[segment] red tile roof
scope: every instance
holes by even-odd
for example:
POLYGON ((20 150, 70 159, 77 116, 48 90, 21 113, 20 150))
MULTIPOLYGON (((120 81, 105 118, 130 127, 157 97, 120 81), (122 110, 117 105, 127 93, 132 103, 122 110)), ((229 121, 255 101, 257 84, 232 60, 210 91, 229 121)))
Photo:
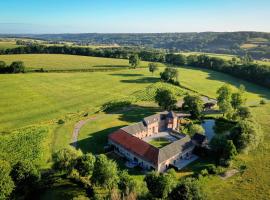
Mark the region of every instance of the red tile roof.
POLYGON ((110 140, 118 144, 127 150, 131 152, 140 157, 140 158, 153 164, 157 166, 158 162, 159 149, 136 137, 131 135, 124 131, 120 129, 109 135, 109 140, 110 140))

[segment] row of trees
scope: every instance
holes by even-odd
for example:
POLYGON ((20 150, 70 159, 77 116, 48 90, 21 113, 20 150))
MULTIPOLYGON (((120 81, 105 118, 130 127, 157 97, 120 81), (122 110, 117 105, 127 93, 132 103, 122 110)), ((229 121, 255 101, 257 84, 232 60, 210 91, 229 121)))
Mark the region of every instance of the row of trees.
POLYGON ((187 65, 195 67, 205 68, 226 73, 236 77, 268 87, 270 87, 270 69, 268 66, 256 64, 247 56, 239 63, 234 57, 231 61, 227 61, 223 59, 204 55, 195 55, 185 56, 181 54, 167 54, 161 51, 155 50, 144 50, 137 48, 130 48, 126 47, 118 48, 101 48, 95 49, 79 47, 65 46, 47 46, 34 44, 34 45, 23 46, 12 49, 0 50, 0 54, 13 54, 36 53, 66 54, 79 55, 89 56, 130 59, 131 63, 130 64, 134 67, 138 66, 137 60, 141 60, 153 62, 160 62, 179 66, 182 65, 187 65))
POLYGON ((260 65, 251 61, 248 57, 240 62, 238 62, 235 58, 230 61, 227 61, 223 59, 214 57, 210 57, 205 55, 191 55, 187 57, 187 61, 186 64, 190 66, 196 67, 205 68, 221 72, 252 82, 270 88, 270 67, 265 65, 260 65))
POLYGON ((7 73, 24 73, 25 71, 25 67, 23 62, 21 61, 15 61, 13 62, 9 65, 7 65, 4 61, 0 61, 0 74, 7 73))
POLYGON ((136 55, 142 60, 153 62, 165 62, 165 58, 166 54, 162 51, 152 49, 148 50, 143 49, 134 47, 123 47, 101 48, 97 48, 95 49, 87 47, 66 46, 49 46, 37 44, 30 44, 32 45, 22 46, 10 49, 1 49, 0 54, 42 54, 40 53, 49 54, 67 54, 74 55, 93 56, 98 57, 117 58, 128 59, 132 55, 136 55))

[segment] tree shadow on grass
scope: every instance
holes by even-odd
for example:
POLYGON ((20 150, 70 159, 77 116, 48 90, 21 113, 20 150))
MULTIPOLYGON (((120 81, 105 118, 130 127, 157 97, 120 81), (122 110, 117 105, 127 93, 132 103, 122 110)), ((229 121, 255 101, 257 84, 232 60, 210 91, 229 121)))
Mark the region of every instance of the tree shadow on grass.
POLYGON ((121 80, 121 82, 126 83, 138 83, 136 84, 141 83, 155 83, 159 81, 160 79, 156 77, 143 77, 145 78, 141 78, 133 80, 121 80))
POLYGON ((106 114, 119 114, 119 120, 129 123, 139 122, 140 121, 144 118, 146 117, 154 114, 161 111, 162 110, 158 107, 143 106, 132 104, 132 105, 116 110, 109 111, 105 111, 106 114))
MULTIPOLYGON (((123 127, 124 126, 117 126, 109 128, 108 128, 92 133, 93 132, 88 133, 89 137, 78 141, 77 143, 77 147, 81 149, 84 153, 89 152, 96 154, 104 153, 104 147, 107 143, 107 139, 109 134, 123 127)), ((127 107, 117 110, 119 111, 108 111, 104 113, 111 114, 115 114, 119 115, 119 120, 124 121, 122 122, 127 122, 126 125, 130 123, 138 122, 142 120, 143 118, 156 113, 160 111, 159 108, 149 107, 140 106, 136 105, 132 105, 127 107)))
POLYGON ((91 67, 98 68, 129 68, 129 66, 127 65, 96 65, 91 67))
POLYGON ((246 90, 251 93, 257 94, 262 98, 266 98, 264 99, 270 100, 270 91, 268 88, 261 86, 257 85, 257 84, 242 80, 236 77, 231 76, 231 75, 220 72, 214 71, 207 69, 191 67, 185 67, 185 68, 193 70, 199 70, 204 72, 207 73, 208 77, 206 78, 209 80, 217 80, 222 82, 227 83, 239 88, 239 87, 241 84, 245 86, 246 90))
POLYGON ((143 74, 132 74, 122 73, 119 73, 115 74, 111 74, 109 75, 116 76, 128 77, 132 77, 143 76, 143 74))
POLYGON ((109 134, 119 129, 124 126, 116 126, 114 127, 113 127, 101 130, 94 133, 88 133, 89 137, 81 140, 77 142, 77 147, 81 149, 84 153, 86 153, 90 152, 94 154, 98 154, 105 153, 104 148, 105 145, 107 145, 108 137, 109 134))

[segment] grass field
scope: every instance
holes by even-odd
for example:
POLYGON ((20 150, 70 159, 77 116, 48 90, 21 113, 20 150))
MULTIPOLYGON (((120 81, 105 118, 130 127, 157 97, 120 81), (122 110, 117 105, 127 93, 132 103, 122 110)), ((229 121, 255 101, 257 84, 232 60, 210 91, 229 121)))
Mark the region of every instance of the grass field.
MULTIPOLYGON (((151 101, 153 92, 158 80, 158 71, 154 76, 145 69, 141 68, 136 70, 131 69, 115 72, 68 73, 37 73, 5 75, 0 75, 0 86, 1 90, 0 103, 0 131, 14 129, 33 124, 42 123, 49 127, 49 136, 42 143, 54 151, 70 144, 74 125, 80 118, 82 112, 89 112, 89 117, 94 117, 80 130, 78 145, 84 152, 103 153, 103 147, 106 143, 108 134, 122 126, 139 121, 142 118, 158 111, 153 102, 139 102, 130 109, 112 113, 95 113, 104 102, 117 99, 131 99, 151 101), (60 118, 66 120, 64 125, 56 125, 55 121, 60 118)), ((229 179, 224 181, 216 177, 204 178, 200 181, 210 199, 229 199, 233 196, 237 199, 268 199, 270 189, 270 167, 270 138, 268 134, 270 115, 270 104, 264 106, 252 107, 253 113, 262 126, 265 133, 265 142, 255 151, 249 155, 239 155, 239 163, 244 164, 248 167, 245 172, 229 179)), ((215 97, 215 93, 218 87, 225 83, 229 83, 235 87, 244 84, 247 90, 248 105, 257 105, 262 97, 270 101, 270 90, 217 72, 192 68, 179 68, 179 79, 181 84, 208 96, 215 97)), ((2 144, 2 151, 11 152, 9 151, 19 152, 21 156, 28 155, 26 151, 19 151, 20 147, 16 145, 18 140, 22 142, 27 141, 31 147, 41 149, 37 144, 41 143, 34 135, 28 140, 13 139, 9 134, 3 136, 5 145, 2 144)), ((136 175, 138 180, 142 180, 142 175, 136 175)), ((179 95, 184 94, 183 90, 179 89, 179 95)), ((106 65, 112 65, 109 61, 106 65)), ((44 153, 49 152, 48 148, 44 153)), ((51 196, 50 191, 47 196, 51 196)), ((65 67, 62 63, 61 67, 65 67)))
MULTIPOLYGON (((46 70, 61 70, 80 69, 84 69, 104 67, 129 67, 128 60, 122 59, 103 58, 84 56, 69 55, 55 54, 22 54, 20 55, 0 55, 0 60, 4 61, 9 64, 13 61, 19 60, 24 62, 27 69, 38 69, 42 68, 46 70)), ((141 67, 147 67, 148 62, 143 62, 143 60, 140 64, 141 67)))
POLYGON ((203 55, 201 54, 207 55, 211 57, 216 57, 221 58, 225 60, 230 60, 234 57, 238 57, 234 55, 224 54, 217 54, 213 53, 199 52, 182 52, 180 53, 186 56, 193 55, 203 55))
POLYGON ((19 47, 19 45, 16 45, 16 41, 1 41, 0 39, 0 49, 6 49, 19 47))

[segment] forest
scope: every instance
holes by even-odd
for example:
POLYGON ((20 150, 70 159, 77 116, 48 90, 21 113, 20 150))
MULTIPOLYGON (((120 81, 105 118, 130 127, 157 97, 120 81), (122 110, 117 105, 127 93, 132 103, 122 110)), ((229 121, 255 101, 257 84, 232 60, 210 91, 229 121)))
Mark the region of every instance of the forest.
POLYGON ((139 46, 164 49, 175 51, 190 51, 203 52, 218 53, 240 55, 244 55, 248 53, 253 57, 257 59, 270 58, 270 33, 256 32, 205 32, 197 33, 193 32, 191 33, 132 33, 110 34, 92 33, 70 34, 42 34, 36 35, 26 34, 22 35, 18 34, 12 35, 0 35, 2 37, 31 38, 57 42, 66 41, 74 42, 79 45, 100 44, 117 44, 121 46, 139 46), (245 48, 249 45, 252 45, 252 47, 245 48))

